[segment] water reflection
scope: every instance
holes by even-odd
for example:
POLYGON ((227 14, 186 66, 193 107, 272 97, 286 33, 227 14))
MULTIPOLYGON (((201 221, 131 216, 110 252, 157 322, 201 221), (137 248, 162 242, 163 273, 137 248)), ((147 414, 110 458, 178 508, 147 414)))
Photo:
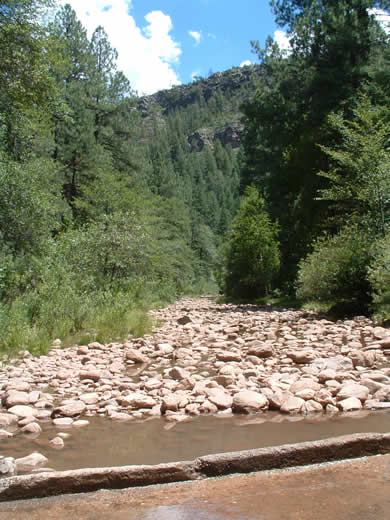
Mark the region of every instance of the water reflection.
POLYGON ((82 429, 68 428, 69 438, 65 439, 65 447, 61 450, 56 450, 49 446, 49 440, 56 436, 63 428, 56 428, 50 423, 42 423, 42 433, 36 440, 17 432, 13 438, 1 440, 0 454, 8 456, 21 457, 37 450, 49 459, 48 465, 57 470, 139 464, 154 464, 165 462, 183 460, 191 460, 199 456, 213 453, 233 451, 307 441, 360 432, 390 432, 390 412, 362 412, 346 415, 337 415, 331 418, 321 415, 308 418, 284 416, 276 413, 272 413, 250 416, 230 416, 222 415, 197 417, 190 421, 177 424, 171 429, 165 429, 168 423, 163 419, 159 418, 141 422, 119 423, 103 417, 89 417, 90 424, 82 429))

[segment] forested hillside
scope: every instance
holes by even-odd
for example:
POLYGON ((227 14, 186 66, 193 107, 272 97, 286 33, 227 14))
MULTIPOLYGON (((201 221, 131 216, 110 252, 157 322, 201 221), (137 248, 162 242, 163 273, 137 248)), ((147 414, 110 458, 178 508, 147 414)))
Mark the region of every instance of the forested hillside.
POLYGON ((324 1, 279 0, 271 2, 278 23, 289 31, 292 50, 282 52, 270 38, 265 50, 254 44, 260 64, 224 72, 142 98, 137 97, 123 73, 116 68, 116 53, 102 27, 97 27, 91 40, 69 5, 61 8, 46 22, 51 0, 7 0, 0 5, 0 345, 2 351, 45 349, 55 337, 79 341, 102 340, 144 330, 146 323, 144 308, 188 293, 223 290, 229 296, 251 298, 296 292, 301 299, 357 305, 386 319, 390 311, 390 179, 389 140, 390 50, 388 36, 369 9, 388 3, 365 0, 340 0, 335 7, 324 1))
POLYGON ((302 300, 316 300, 351 313, 374 312, 383 318, 390 316, 390 229, 389 94, 390 52, 388 30, 379 24, 374 8, 390 8, 387 1, 354 0, 326 1, 273 0, 271 4, 277 21, 289 33, 291 49, 283 52, 270 38, 264 50, 253 44, 265 72, 254 96, 243 108, 246 115, 242 186, 251 185, 257 188, 257 194, 251 191, 235 222, 228 260, 227 289, 230 294, 238 296, 262 296, 273 289, 283 293, 297 294, 302 300), (267 284, 262 283, 258 281, 258 273, 267 273, 267 284), (274 249, 279 244, 279 254, 261 254, 274 249))
POLYGON ((217 291, 216 274, 220 268, 220 249, 230 230, 232 219, 239 205, 239 146, 242 130, 240 104, 252 97, 260 73, 258 66, 219 73, 153 96, 138 99, 125 76, 116 67, 116 51, 112 48, 102 27, 97 27, 90 40, 70 6, 61 7, 46 25, 39 23, 52 3, 39 0, 12 1, 2 2, 0 29, 1 96, 0 101, 0 231, 1 235, 0 298, 0 342, 3 349, 44 348, 54 337, 101 340, 133 330, 142 331, 145 325, 144 308, 192 292, 217 291))

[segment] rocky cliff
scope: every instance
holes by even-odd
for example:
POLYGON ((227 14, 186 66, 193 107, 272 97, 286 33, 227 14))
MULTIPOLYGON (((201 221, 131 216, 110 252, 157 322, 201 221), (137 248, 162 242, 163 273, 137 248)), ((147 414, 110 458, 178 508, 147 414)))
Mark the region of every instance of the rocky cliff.
POLYGON ((241 104, 251 98, 255 91, 257 82, 264 73, 260 64, 242 67, 235 67, 226 71, 214 73, 207 78, 201 78, 191 83, 177 86, 167 90, 160 91, 152 95, 141 97, 138 102, 137 107, 142 117, 142 137, 146 141, 152 138, 158 130, 166 127, 166 118, 173 113, 187 113, 195 107, 202 107, 203 113, 209 109, 206 123, 198 127, 188 129, 187 136, 191 151, 200 151, 206 146, 212 146, 217 139, 225 146, 229 145, 233 148, 238 148, 243 129, 242 116, 240 109, 241 104), (210 108, 213 103, 218 106, 223 105, 223 110, 217 111, 210 108))

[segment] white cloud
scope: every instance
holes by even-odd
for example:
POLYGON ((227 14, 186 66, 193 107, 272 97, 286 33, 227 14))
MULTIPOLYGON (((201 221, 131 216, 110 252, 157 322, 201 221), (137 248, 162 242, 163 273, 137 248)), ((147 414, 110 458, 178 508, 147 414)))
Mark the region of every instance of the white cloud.
POLYGON ((276 30, 274 33, 274 40, 278 45, 280 49, 281 50, 286 52, 287 54, 291 51, 291 47, 289 37, 288 39, 287 33, 281 30, 276 30))
POLYGON ((199 45, 201 38, 201 32, 197 31, 195 31, 189 30, 188 33, 195 41, 195 44, 196 46, 199 45))
POLYGON ((369 10, 370 14, 375 16, 375 17, 381 26, 384 31, 389 35, 390 33, 390 16, 388 12, 383 10, 379 8, 374 8, 369 10))
POLYGON ((107 33, 110 43, 118 52, 118 69, 123 71, 130 81, 132 88, 137 90, 139 94, 149 94, 181 83, 174 67, 178 62, 182 52, 179 43, 174 40, 171 34, 173 25, 170 17, 161 11, 152 11, 145 16, 147 25, 140 29, 129 12, 131 1, 127 0, 61 0, 61 4, 70 3, 80 21, 87 30, 90 37, 97 26, 102 25, 107 33))
POLYGON ((191 80, 193 81, 198 77, 200 76, 201 71, 198 69, 194 71, 191 74, 191 80))
POLYGON ((216 39, 217 38, 215 34, 211 33, 208 33, 207 36, 212 39, 216 39))
POLYGON ((250 60, 246 60, 240 63, 240 67, 242 67, 252 65, 252 62, 250 60))

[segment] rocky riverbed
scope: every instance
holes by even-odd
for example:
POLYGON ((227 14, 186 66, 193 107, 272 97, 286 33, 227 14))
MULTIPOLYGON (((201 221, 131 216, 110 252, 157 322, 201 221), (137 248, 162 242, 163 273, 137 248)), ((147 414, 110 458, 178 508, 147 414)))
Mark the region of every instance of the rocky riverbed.
MULTIPOLYGON (((390 409, 390 330, 373 324, 372 320, 362 317, 334 322, 321 318, 314 313, 248 305, 217 304, 213 298, 204 297, 199 299, 183 299, 168 307, 151 313, 159 324, 150 336, 104 345, 95 342, 88 345, 63 348, 57 339, 47 356, 34 357, 27 352, 0 369, 0 382, 2 406, 0 410, 0 440, 15 435, 40 436, 42 422, 52 421, 59 433, 49 441, 53 449, 61 449, 69 435, 69 428, 88 427, 88 416, 101 415, 112 421, 133 421, 160 415, 171 425, 201 414, 261 413, 271 409, 286 414, 334 414, 366 409, 371 410, 390 409)), ((0 458, 0 474, 30 471, 45 464, 48 459, 36 453, 22 459, 0 458)))

